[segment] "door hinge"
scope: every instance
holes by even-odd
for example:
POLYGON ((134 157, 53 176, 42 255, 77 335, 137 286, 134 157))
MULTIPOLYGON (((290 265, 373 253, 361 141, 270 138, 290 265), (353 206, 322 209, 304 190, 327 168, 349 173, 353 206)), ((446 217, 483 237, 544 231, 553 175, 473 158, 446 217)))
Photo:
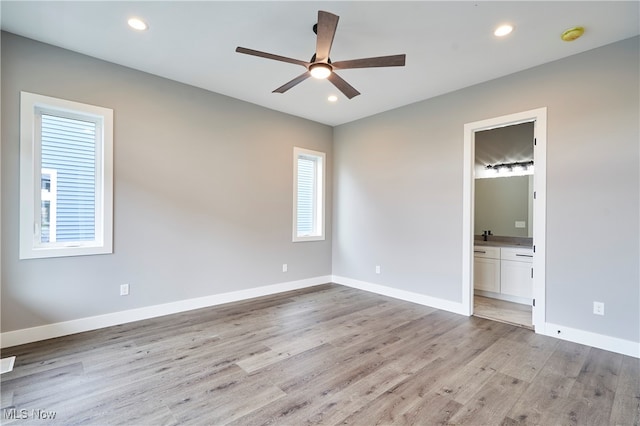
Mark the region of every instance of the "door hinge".
POLYGON ((536 199, 537 195, 537 191, 534 191, 533 194, 533 198, 536 199))
POLYGON ((534 146, 538 145, 537 144, 537 140, 538 139, 534 138, 534 146))
POLYGON ((531 267, 531 277, 533 280, 534 276, 533 267, 532 269, 531 267))
POLYGON ((535 307, 535 297, 533 300, 533 307, 535 307))
POLYGON ((533 250, 534 254, 536 251, 536 247, 537 246, 533 245, 533 250))

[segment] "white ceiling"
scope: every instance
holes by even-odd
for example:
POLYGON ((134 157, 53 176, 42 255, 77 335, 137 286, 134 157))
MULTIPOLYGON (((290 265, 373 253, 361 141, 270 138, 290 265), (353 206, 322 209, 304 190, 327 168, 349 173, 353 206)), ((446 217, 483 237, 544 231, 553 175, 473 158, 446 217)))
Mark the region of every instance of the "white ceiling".
POLYGON ((583 1, 558 2, 412 1, 408 2, 320 1, 281 2, 161 1, 103 1, 49 1, 41 2, 4 0, 0 3, 1 25, 3 30, 287 113, 330 125, 338 125, 572 55, 639 34, 639 2, 583 1), (301 66, 235 53, 235 47, 240 46, 308 61, 315 51, 315 34, 311 31, 319 9, 339 15, 340 19, 331 54, 332 61, 407 53, 406 67, 343 70, 337 73, 363 94, 349 101, 326 80, 308 79, 284 94, 275 94, 271 91, 305 71, 301 66), (560 35, 565 29, 578 25, 585 26, 584 37, 569 43, 561 41, 560 35), (151 26, 146 32, 134 32, 125 23, 130 16, 139 16, 151 26), (515 24, 515 31, 503 40, 492 35, 495 26, 505 22, 515 24), (339 95, 336 104, 326 101, 329 94, 339 95))

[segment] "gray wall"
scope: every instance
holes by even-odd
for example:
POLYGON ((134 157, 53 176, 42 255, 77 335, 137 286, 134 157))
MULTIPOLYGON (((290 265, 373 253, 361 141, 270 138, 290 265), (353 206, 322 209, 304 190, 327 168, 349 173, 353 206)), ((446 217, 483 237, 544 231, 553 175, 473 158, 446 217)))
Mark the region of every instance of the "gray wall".
POLYGON ((2 32, 2 332, 169 302, 331 274, 331 188, 332 128, 30 40, 2 32), (115 122, 114 157, 114 255, 18 261, 19 94, 21 90, 112 108, 115 122), (292 158, 294 145, 328 153, 327 241, 292 243, 292 158), (131 295, 119 297, 119 284, 131 284, 131 295), (290 271, 282 273, 282 263, 287 263, 290 271))
POLYGON ((462 300, 462 225, 463 125, 467 123, 541 107, 548 107, 547 178, 546 322, 640 342, 640 258, 639 199, 640 193, 639 118, 639 41, 636 37, 578 55, 334 128, 334 209, 333 274, 458 302, 462 300), (592 301, 605 302, 605 317, 592 315, 592 301), (382 274, 375 275, 375 264, 382 265, 382 274))

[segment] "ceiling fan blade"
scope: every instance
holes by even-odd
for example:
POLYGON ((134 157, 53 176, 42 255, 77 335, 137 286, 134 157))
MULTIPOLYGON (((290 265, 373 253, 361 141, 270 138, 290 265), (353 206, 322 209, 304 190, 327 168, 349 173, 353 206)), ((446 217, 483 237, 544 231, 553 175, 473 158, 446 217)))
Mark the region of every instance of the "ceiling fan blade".
POLYGON ((379 57, 375 57, 351 60, 339 61, 331 64, 334 69, 349 69, 358 68, 381 67, 405 66, 406 54, 401 54, 397 55, 379 57))
POLYGON ((351 99, 356 96, 360 94, 360 93, 343 79, 333 72, 329 75, 328 80, 337 88, 349 99, 351 99))
POLYGON ((241 47, 237 47, 235 51, 241 53, 265 58, 279 61, 291 63, 307 67, 311 64, 310 63, 303 61, 295 59, 277 55, 268 53, 246 48, 241 47))
POLYGON ((290 89, 308 78, 311 74, 307 71, 276 89, 272 92, 275 93, 284 93, 290 89))
POLYGON ((339 18, 339 16, 323 11, 318 11, 317 33, 316 62, 328 62, 331 48, 335 34, 339 18))

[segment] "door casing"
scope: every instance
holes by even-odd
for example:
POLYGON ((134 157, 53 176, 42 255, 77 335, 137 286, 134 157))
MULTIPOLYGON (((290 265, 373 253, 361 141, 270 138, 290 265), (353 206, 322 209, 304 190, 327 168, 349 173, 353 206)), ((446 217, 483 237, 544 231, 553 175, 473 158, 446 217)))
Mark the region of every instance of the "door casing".
POLYGON ((473 250, 474 228, 474 191, 475 133, 481 131, 528 122, 534 122, 534 186, 533 231, 534 256, 533 261, 533 296, 534 300, 533 315, 533 325, 536 333, 545 333, 546 313, 546 275, 545 271, 546 249, 546 155, 547 133, 547 107, 543 107, 535 109, 464 124, 463 209, 463 219, 462 234, 463 238, 462 263, 463 267, 462 280, 462 305, 467 315, 473 315, 473 250))

